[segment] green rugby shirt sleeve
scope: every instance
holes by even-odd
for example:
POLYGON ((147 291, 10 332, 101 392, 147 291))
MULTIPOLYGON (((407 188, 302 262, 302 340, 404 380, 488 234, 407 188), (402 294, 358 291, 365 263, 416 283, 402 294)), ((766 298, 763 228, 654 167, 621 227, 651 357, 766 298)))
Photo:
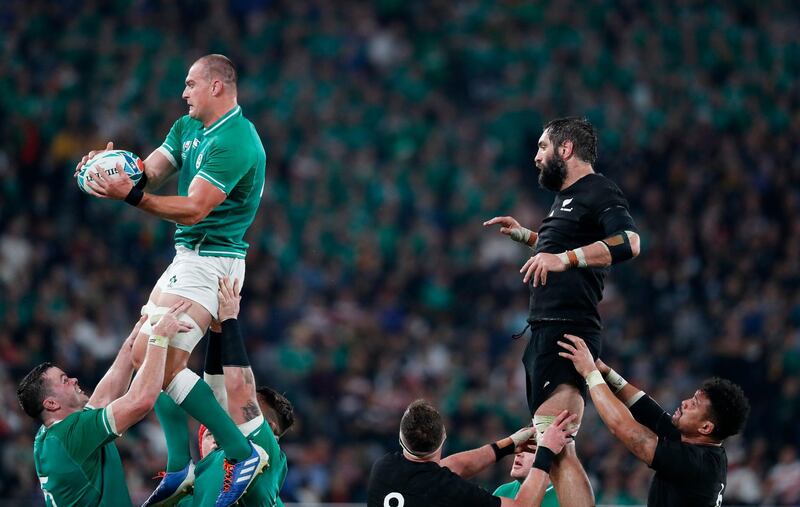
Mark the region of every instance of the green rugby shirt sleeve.
POLYGON ((181 133, 182 129, 183 118, 179 118, 172 126, 163 143, 156 150, 165 156, 176 169, 180 169, 182 157, 181 133))
POLYGON ((208 154, 202 162, 198 172, 195 177, 200 177, 222 190, 225 194, 229 194, 244 175, 253 168, 254 162, 248 151, 243 149, 230 146, 215 146, 210 149, 208 154))
POLYGON ((119 436, 113 431, 113 424, 109 421, 105 407, 101 409, 88 409, 81 412, 72 420, 66 433, 66 437, 62 443, 73 458, 80 463, 98 449, 119 436))

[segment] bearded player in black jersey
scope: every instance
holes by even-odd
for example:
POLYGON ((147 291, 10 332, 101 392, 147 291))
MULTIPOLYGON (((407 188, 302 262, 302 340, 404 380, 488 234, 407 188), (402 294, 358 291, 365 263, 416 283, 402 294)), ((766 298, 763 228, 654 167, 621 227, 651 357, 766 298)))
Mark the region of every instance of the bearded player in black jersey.
POLYGON ((727 459, 723 443, 724 439, 739 432, 748 417, 750 405, 741 388, 728 380, 717 378, 707 380, 671 414, 667 413, 655 401, 599 360, 595 361, 583 339, 567 334, 559 343, 562 348, 561 356, 572 361, 577 372, 584 377, 594 404, 600 416, 612 433, 638 458, 656 471, 648 496, 648 507, 721 507, 727 481, 727 459))
MULTIPOLYGON (((523 282, 530 284, 530 301, 528 322, 531 328, 531 338, 523 356, 527 382, 527 400, 537 431, 540 435, 562 410, 579 416, 574 428, 576 434, 583 412, 587 386, 569 361, 559 356, 557 341, 567 333, 583 337, 595 358, 601 353, 601 321, 597 308, 609 266, 636 257, 639 253, 639 237, 626 200, 619 188, 611 181, 593 170, 597 148, 597 134, 587 119, 572 117, 554 120, 546 124, 539 140, 535 161, 541 186, 556 193, 555 201, 537 233, 523 227, 512 217, 495 217, 483 225, 501 224, 500 232, 532 248, 534 253, 519 271, 524 272, 523 282)), ((587 507, 595 504, 591 485, 571 442, 553 464, 551 476, 560 504, 565 507, 587 507)))

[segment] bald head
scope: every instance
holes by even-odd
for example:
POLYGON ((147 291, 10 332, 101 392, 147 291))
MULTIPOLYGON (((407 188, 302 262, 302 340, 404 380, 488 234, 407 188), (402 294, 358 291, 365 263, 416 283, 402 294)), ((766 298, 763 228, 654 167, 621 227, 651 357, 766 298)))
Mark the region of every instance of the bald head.
POLYGON ((228 88, 235 93, 237 81, 237 73, 236 68, 232 61, 225 56, 220 54, 210 54, 202 57, 195 62, 195 65, 202 66, 206 79, 210 82, 214 80, 219 80, 228 88))

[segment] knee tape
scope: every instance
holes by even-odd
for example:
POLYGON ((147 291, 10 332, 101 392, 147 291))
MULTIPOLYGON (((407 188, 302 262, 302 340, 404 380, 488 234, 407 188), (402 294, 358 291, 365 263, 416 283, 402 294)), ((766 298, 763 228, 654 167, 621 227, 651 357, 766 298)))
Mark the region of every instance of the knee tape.
MULTIPOLYGON (((542 437, 547 428, 552 425, 557 416, 541 415, 534 415, 533 420, 533 425, 536 430, 536 438, 538 443, 542 437)), ((574 437, 576 437, 581 423, 575 423, 567 426, 567 432, 574 437)))
POLYGON ((164 392, 179 405, 183 402, 197 382, 200 380, 199 376, 195 373, 187 368, 186 368, 177 373, 164 392))
POLYGON ((184 313, 179 317, 179 321, 190 324, 192 328, 190 331, 178 333, 174 338, 170 340, 170 347, 178 348, 187 352, 191 353, 203 337, 205 332, 188 314, 184 313))
MULTIPOLYGON (((152 316, 158 307, 154 302, 148 300, 148 302, 141 308, 140 315, 148 315, 148 317, 152 316)), ((152 334, 152 326, 150 322, 150 318, 148 318, 140 328, 140 332, 148 336, 152 334)))
MULTIPOLYGON (((186 312, 177 317, 179 321, 187 323, 192 326, 192 330, 185 332, 181 332, 174 336, 170 341, 169 346, 175 348, 191 353, 197 344, 204 336, 204 332, 196 322, 186 312)), ((152 334, 152 326, 155 326, 162 316, 169 311, 169 307, 158 307, 154 305, 154 309, 149 314, 151 327, 148 334, 152 334)))

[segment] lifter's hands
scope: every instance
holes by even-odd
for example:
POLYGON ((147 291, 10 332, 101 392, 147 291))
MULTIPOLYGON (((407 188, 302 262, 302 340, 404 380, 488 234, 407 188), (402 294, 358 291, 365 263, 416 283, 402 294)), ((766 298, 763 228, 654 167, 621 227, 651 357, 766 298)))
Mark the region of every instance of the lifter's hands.
POLYGON ((81 169, 89 160, 93 158, 97 155, 114 149, 113 142, 109 141, 105 149, 97 150, 93 150, 83 157, 80 162, 76 165, 74 175, 72 176, 77 177, 81 169))
POLYGON ((535 437, 536 433, 533 427, 528 426, 521 429, 508 437, 511 439, 514 445, 514 453, 516 454, 522 452, 535 452, 536 446, 535 437))
POLYGON ((600 372, 603 376, 605 378, 607 374, 611 371, 611 368, 607 365, 600 359, 599 358, 595 360, 595 365, 600 372))
POLYGON ((565 410, 560 413, 549 427, 545 431, 537 444, 541 447, 546 447, 556 455, 560 453, 567 444, 573 441, 574 437, 568 431, 568 426, 577 420, 577 414, 570 415, 568 411, 565 410))
POLYGON ((519 223, 514 217, 508 216, 501 217, 495 217, 483 223, 483 227, 499 224, 501 225, 500 232, 505 235, 510 237, 512 240, 532 246, 535 245, 538 238, 538 234, 523 227, 519 223))
POLYGON ((565 334, 563 341, 556 342, 567 352, 558 352, 559 356, 566 358, 572 361, 578 373, 585 378, 590 373, 597 368, 594 360, 588 347, 583 339, 573 335, 565 334))
POLYGON ((567 270, 569 266, 563 262, 557 255, 543 252, 530 257, 520 270, 520 274, 524 272, 523 282, 527 283, 533 278, 533 287, 537 287, 541 282, 541 285, 546 285, 548 272, 562 272, 567 270))
POLYGON ((225 277, 219 279, 219 285, 218 298, 219 302, 218 321, 221 323, 229 319, 237 319, 240 309, 240 303, 241 299, 240 290, 241 290, 238 278, 231 283, 229 278, 225 277))
POLYGON ((179 316, 191 307, 193 303, 183 300, 172 305, 169 309, 158 321, 153 327, 152 331, 152 335, 161 336, 171 339, 180 332, 187 332, 191 330, 193 326, 189 323, 178 320, 179 316))

